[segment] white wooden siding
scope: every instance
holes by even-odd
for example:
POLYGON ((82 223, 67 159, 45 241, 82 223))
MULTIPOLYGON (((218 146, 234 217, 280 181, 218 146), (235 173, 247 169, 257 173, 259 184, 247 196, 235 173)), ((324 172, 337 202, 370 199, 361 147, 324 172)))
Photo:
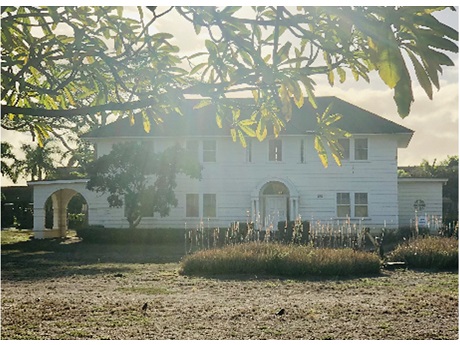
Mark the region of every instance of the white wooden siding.
POLYGON ((446 180, 444 179, 428 179, 406 178, 400 178, 398 181, 398 186, 399 192, 398 197, 400 221, 400 226, 409 226, 415 217, 415 211, 414 204, 416 200, 423 200, 425 203, 425 209, 419 212, 417 212, 418 216, 442 217, 442 187, 446 180))
MULTIPOLYGON (((178 176, 177 180, 178 184, 175 191, 179 206, 172 208, 169 216, 162 218, 158 216, 143 219, 140 227, 184 227, 186 222, 188 227, 196 227, 201 220, 197 218, 186 218, 185 213, 185 194, 197 192, 200 196, 200 209, 202 205, 202 195, 208 193, 217 195, 217 217, 208 221, 210 226, 226 227, 231 221, 246 221, 251 209, 251 194, 259 192, 254 189, 263 182, 268 182, 273 178, 287 179, 292 182, 299 194, 298 213, 305 220, 327 220, 336 219, 336 192, 361 192, 368 193, 368 203, 369 216, 363 220, 369 227, 381 227, 384 222, 398 227, 398 198, 396 153, 397 143, 391 135, 380 135, 358 136, 362 138, 368 138, 369 157, 367 161, 354 161, 353 156, 339 168, 330 157, 329 168, 323 167, 313 146, 314 137, 310 136, 279 136, 282 140, 282 162, 269 162, 268 139, 262 142, 252 139, 252 162, 246 162, 246 149, 238 142, 232 142, 231 137, 216 137, 194 138, 200 140, 199 149, 203 169, 201 180, 194 180, 184 176, 178 176), (217 146, 216 162, 202 162, 202 140, 215 139, 217 146), (305 163, 300 163, 300 140, 305 138, 305 163)), ((178 142, 184 145, 187 138, 154 138, 155 151, 159 152, 178 142)), ((120 214, 110 220, 104 219, 108 214, 100 213, 101 219, 95 220, 98 224, 113 224, 113 226, 128 226, 125 220, 120 221, 120 214)), ((112 141, 98 141, 98 156, 110 152, 112 141)))

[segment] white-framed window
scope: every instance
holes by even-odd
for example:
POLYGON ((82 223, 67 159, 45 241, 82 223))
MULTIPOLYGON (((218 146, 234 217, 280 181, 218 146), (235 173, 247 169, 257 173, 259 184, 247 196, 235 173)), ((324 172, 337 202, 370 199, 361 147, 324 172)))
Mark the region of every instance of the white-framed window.
POLYGON ((199 217, 199 194, 186 194, 186 217, 199 217))
POLYGON ((337 193, 337 217, 351 217, 351 206, 350 193, 346 193, 340 192, 342 193, 337 193))
POLYGON ((282 143, 281 139, 270 139, 269 142, 269 161, 278 161, 278 162, 282 161, 282 143))
POLYGON ((203 194, 203 218, 215 218, 216 216, 217 203, 216 202, 216 194, 203 194))
POLYGON ((342 218, 346 217, 350 217, 365 218, 369 216, 368 207, 368 193, 362 192, 351 193, 347 192, 338 192, 337 195, 337 217, 342 218))
POLYGON ((342 139, 338 139, 338 142, 341 147, 342 151, 341 150, 342 156, 342 160, 349 160, 350 158, 350 139, 346 138, 340 138, 342 139))
POLYGON ((203 140, 203 162, 216 162, 216 151, 217 147, 216 140, 203 140))
POLYGON ((355 138, 354 141, 354 159, 357 160, 368 160, 368 139, 366 138, 355 138))
POLYGON ((368 195, 369 194, 360 192, 354 194, 354 201, 355 205, 354 206, 355 212, 354 216, 362 218, 363 217, 368 217, 368 195))

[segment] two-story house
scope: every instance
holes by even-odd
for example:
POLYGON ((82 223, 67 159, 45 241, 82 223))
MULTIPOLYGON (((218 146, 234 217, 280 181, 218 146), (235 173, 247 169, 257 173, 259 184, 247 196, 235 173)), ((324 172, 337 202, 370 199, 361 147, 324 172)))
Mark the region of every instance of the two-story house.
MULTIPOLYGON (((247 148, 233 141, 228 127, 219 128, 216 123, 216 114, 211 106, 195 109, 196 100, 189 100, 183 116, 176 114, 165 115, 163 124, 153 125, 150 133, 145 132, 141 120, 131 126, 128 119, 122 119, 86 134, 82 137, 94 144, 98 157, 110 153, 113 143, 135 139, 158 153, 178 142, 198 158, 203 167, 201 180, 197 180, 182 176, 178 176, 175 192, 178 202, 177 207, 171 209, 169 216, 163 218, 155 214, 145 214, 140 226, 146 228, 173 228, 194 227, 201 221, 212 227, 227 227, 231 222, 250 220, 263 227, 299 217, 305 220, 344 220, 359 221, 370 227, 386 227, 397 228, 400 224, 401 200, 409 204, 413 202, 398 195, 398 181, 397 170, 398 150, 407 147, 413 135, 413 131, 335 97, 318 97, 318 109, 313 109, 307 101, 301 109, 294 106, 292 118, 277 138, 270 134, 261 142, 254 138, 247 138, 247 148), (326 169, 322 164, 314 147, 314 134, 317 129, 317 115, 332 103, 331 113, 341 113, 342 118, 337 122, 337 126, 350 133, 352 137, 339 139, 344 151, 341 167, 332 162, 326 169)), ((85 189, 86 179, 76 180, 43 181, 31 183, 34 187, 34 229, 39 238, 66 234, 66 206, 71 197, 79 193, 86 199, 88 206, 88 223, 119 228, 128 226, 123 208, 110 208, 104 195, 99 195, 85 189), (54 230, 44 230, 44 204, 49 197, 53 198, 54 218, 54 230)), ((436 187, 441 189, 442 181, 437 181, 436 187)), ((443 214, 437 205, 434 211, 443 214)), ((424 196, 412 196, 420 200, 424 196)))

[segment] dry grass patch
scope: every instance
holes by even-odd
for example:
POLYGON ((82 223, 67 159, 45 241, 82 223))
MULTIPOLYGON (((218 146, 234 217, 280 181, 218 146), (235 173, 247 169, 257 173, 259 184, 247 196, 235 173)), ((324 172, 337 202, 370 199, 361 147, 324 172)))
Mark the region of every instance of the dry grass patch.
POLYGON ((298 277, 313 276, 343 276, 376 274, 380 272, 380 261, 377 255, 370 253, 348 249, 314 248, 310 246, 304 246, 257 242, 255 243, 248 243, 197 252, 185 257, 181 262, 181 273, 188 275, 249 274, 260 274, 298 277))
POLYGON ((389 259, 395 261, 403 261, 407 263, 410 268, 458 269, 458 240, 454 238, 438 237, 427 237, 408 241, 408 242, 400 245, 389 255, 389 259))

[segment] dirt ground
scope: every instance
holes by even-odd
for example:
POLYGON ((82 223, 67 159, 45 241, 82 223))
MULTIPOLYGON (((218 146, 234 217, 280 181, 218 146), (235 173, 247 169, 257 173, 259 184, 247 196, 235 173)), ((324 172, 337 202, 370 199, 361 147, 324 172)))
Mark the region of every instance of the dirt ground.
POLYGON ((234 277, 186 277, 178 273, 181 248, 135 246, 128 249, 122 246, 87 245, 74 239, 63 242, 42 241, 2 246, 1 317, 1 339, 278 339, 458 339, 458 272, 435 272, 404 270, 384 271, 379 276, 344 279, 320 279, 298 280, 256 276, 234 277), (286 312, 282 315, 276 315, 282 309, 286 312), (141 310, 147 302, 147 310, 141 310))

